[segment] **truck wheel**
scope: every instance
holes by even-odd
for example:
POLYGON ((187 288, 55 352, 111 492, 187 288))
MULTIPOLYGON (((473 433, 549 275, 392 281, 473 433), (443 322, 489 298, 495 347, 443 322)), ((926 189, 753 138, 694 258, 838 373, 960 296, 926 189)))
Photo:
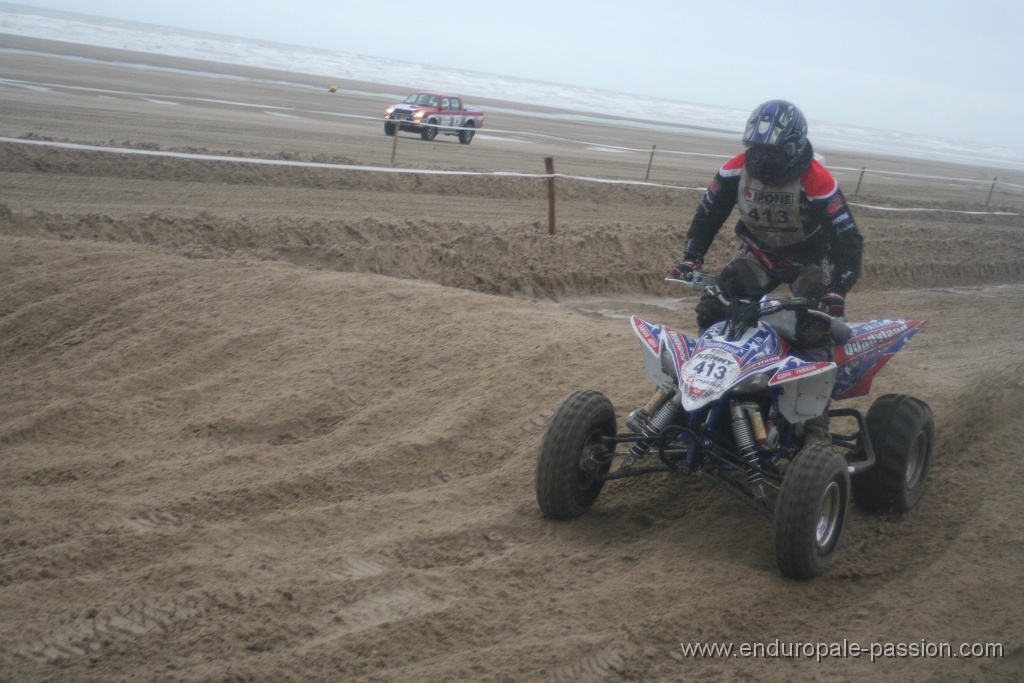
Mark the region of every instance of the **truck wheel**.
POLYGON ((850 482, 846 460, 831 444, 815 442, 799 452, 786 470, 775 507, 773 519, 773 540, 775 559, 782 574, 787 578, 808 579, 822 575, 831 563, 842 531, 849 502, 850 482))
POLYGON ((438 130, 436 125, 426 125, 421 132, 421 139, 427 141, 431 141, 435 139, 437 135, 438 130))
POLYGON ((459 132, 459 142, 466 145, 470 144, 475 134, 474 125, 471 121, 465 123, 465 128, 459 132))
POLYGON ((542 440, 536 465, 535 478, 536 497, 542 513, 549 518, 564 520, 580 516, 594 503, 604 485, 604 481, 597 478, 609 471, 614 445, 609 449, 603 441, 603 437, 614 437, 616 433, 616 418, 612 403, 600 392, 589 390, 575 393, 566 400, 551 419, 542 440))
POLYGON ((396 127, 394 123, 388 122, 384 122, 384 132, 386 136, 394 136, 396 131, 396 127))
POLYGON ((935 424, 932 412, 926 403, 909 395, 889 394, 883 396, 873 403, 866 416, 867 430, 877 461, 873 468, 854 477, 852 483, 854 500, 863 509, 870 512, 906 512, 913 508, 921 498, 932 458, 935 424))

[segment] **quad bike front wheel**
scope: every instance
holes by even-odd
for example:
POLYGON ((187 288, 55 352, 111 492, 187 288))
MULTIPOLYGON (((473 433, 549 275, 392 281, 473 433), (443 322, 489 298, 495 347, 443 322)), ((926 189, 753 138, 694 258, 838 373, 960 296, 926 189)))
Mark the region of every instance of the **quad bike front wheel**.
POLYGON ((535 470, 535 487, 538 504, 544 515, 550 518, 564 520, 580 516, 595 502, 605 482, 599 478, 609 471, 614 444, 610 448, 605 445, 605 437, 614 437, 616 433, 616 419, 614 409, 609 400, 600 392, 589 390, 575 393, 566 400, 552 418, 542 439, 535 470))
POLYGON ((815 442, 800 451, 785 472, 773 516, 773 540, 775 559, 782 574, 788 578, 809 579, 822 575, 831 564, 844 524, 850 496, 850 481, 846 459, 828 443, 815 442))
POLYGON ((854 477, 852 482, 854 502, 868 512, 906 512, 915 506, 921 497, 931 463, 935 429, 934 416, 926 403, 908 395, 888 394, 879 398, 869 409, 866 416, 867 431, 876 459, 875 467, 854 477))

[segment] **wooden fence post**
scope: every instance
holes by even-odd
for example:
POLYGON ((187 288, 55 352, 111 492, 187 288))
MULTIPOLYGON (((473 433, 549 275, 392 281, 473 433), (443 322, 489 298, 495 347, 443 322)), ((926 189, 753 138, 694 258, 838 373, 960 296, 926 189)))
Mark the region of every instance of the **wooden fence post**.
POLYGON ((648 182, 651 169, 653 163, 653 159, 655 154, 656 145, 652 145, 652 149, 650 155, 649 162, 645 176, 644 182, 648 182))
POLYGON ((548 207, 549 229, 549 234, 554 235, 556 231, 555 194, 555 183, 553 157, 545 157, 545 168, 548 176, 547 180, 548 190, 548 207))
POLYGON ((394 166, 395 162, 399 132, 400 128, 399 124, 395 123, 394 126, 394 130, 393 143, 391 155, 391 165, 394 166))
POLYGON ((862 167, 862 171, 861 171, 854 195, 856 196, 859 194, 859 190, 867 167, 862 167))
POLYGON ((986 202, 986 206, 989 206, 990 201, 992 197, 998 179, 999 178, 995 177, 992 183, 988 197, 986 202))

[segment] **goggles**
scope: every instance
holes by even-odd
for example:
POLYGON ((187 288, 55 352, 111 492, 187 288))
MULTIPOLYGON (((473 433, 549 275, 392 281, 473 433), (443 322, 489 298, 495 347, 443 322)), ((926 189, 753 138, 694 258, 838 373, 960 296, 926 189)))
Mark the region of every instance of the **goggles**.
POLYGON ((795 146, 791 143, 782 146, 770 145, 755 143, 751 144, 746 145, 747 155, 756 161, 772 164, 782 163, 790 159, 793 155, 795 151, 795 146))

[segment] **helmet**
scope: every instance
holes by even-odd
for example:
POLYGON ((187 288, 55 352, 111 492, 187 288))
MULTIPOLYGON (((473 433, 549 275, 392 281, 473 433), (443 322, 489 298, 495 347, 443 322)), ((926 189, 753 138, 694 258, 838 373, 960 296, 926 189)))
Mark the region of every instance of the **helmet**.
POLYGON ((802 112, 794 105, 784 100, 771 100, 760 105, 753 111, 748 119, 742 141, 746 147, 746 168, 752 176, 763 182, 781 182, 797 177, 803 173, 813 156, 807 137, 807 122, 802 112))

